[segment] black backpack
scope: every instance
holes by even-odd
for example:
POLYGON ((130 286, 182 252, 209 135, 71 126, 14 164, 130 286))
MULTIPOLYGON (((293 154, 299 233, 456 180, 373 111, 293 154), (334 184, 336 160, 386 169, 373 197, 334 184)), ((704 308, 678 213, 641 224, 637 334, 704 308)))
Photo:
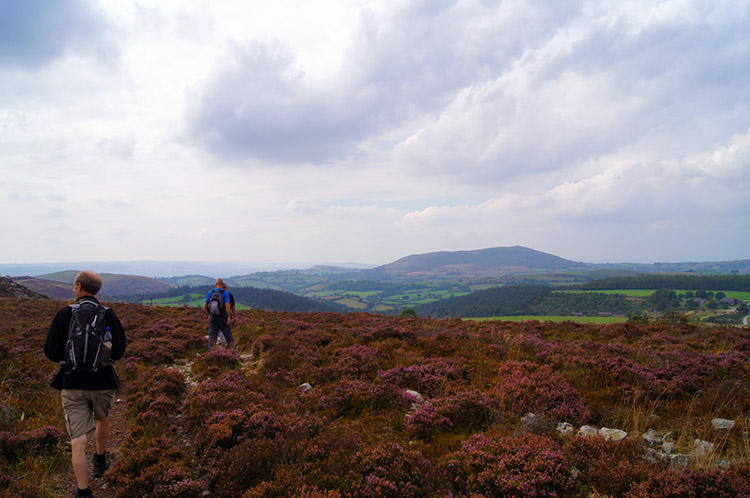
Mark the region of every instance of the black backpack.
POLYGON ((224 290, 217 290, 213 290, 208 302, 208 310, 210 315, 216 316, 220 316, 224 313, 225 309, 225 305, 223 295, 224 290))
POLYGON ((65 352, 65 364, 73 370, 88 372, 96 372, 100 366, 108 366, 112 342, 110 329, 106 325, 105 316, 108 308, 89 301, 85 301, 79 304, 69 305, 72 314, 70 322, 65 352))

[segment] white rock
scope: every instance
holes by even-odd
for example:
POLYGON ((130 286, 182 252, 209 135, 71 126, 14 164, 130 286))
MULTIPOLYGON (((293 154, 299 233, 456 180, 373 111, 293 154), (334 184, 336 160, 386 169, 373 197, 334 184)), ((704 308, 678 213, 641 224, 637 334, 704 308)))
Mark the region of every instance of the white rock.
POLYGON ((670 455, 674 453, 676 447, 676 443, 672 442, 664 442, 662 445, 662 450, 664 454, 670 455))
POLYGON ((674 467, 687 467, 689 463, 689 459, 688 455, 678 454, 670 455, 670 465, 674 467))
POLYGON ((703 440, 696 439, 694 442, 694 449, 690 452, 690 456, 692 456, 696 458, 700 458, 711 454, 714 450, 714 444, 703 440))
POLYGON ((566 422, 562 422, 557 425, 557 430, 561 435, 566 436, 570 435, 574 432, 574 428, 571 423, 566 422))
POLYGON ((627 437, 627 432, 617 429, 603 427, 599 429, 598 435, 607 440, 619 441, 627 437))
POLYGON ((421 404, 425 403, 425 400, 422 395, 418 392, 414 390, 404 390, 405 394, 411 398, 414 402, 421 404))
POLYGON ((596 436, 599 434, 598 433, 597 429, 591 426, 588 425, 584 425, 579 429, 578 434, 580 436, 584 436, 588 437, 592 436, 596 436))
POLYGON ((654 446, 662 443, 663 439, 658 432, 653 429, 649 429, 642 437, 650 446, 654 446))
POLYGON ((308 383, 303 383, 297 388, 304 393, 308 393, 308 392, 312 391, 312 386, 308 383))
POLYGON ((721 469, 722 471, 726 471, 730 469, 732 465, 731 461, 727 460, 718 460, 720 461, 714 463, 714 467, 721 469))
POLYGON ((735 421, 726 419, 718 418, 713 418, 712 421, 713 428, 716 430, 728 430, 732 429, 735 425, 735 421))

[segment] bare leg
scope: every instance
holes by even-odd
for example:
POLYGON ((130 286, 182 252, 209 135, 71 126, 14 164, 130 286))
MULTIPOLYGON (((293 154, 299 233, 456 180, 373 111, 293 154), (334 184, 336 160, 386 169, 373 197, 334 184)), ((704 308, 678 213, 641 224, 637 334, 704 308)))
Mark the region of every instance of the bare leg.
POLYGON ((96 425, 95 435, 96 447, 96 452, 100 455, 104 454, 106 451, 109 436, 110 426, 109 418, 95 421, 96 425))
POLYGON ((86 457, 86 452, 87 436, 85 435, 72 440, 71 439, 72 460, 72 464, 77 483, 78 489, 85 489, 89 487, 88 472, 88 463, 86 457))

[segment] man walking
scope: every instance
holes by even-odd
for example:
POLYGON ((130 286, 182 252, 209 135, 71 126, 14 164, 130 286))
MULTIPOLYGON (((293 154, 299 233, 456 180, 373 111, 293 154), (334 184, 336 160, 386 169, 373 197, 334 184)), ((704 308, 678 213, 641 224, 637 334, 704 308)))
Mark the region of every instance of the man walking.
POLYGON ((233 347, 234 341, 230 328, 231 319, 229 315, 231 304, 229 293, 226 289, 226 284, 222 278, 218 278, 215 283, 215 288, 208 293, 206 298, 204 307, 209 317, 208 332, 209 332, 208 345, 209 352, 215 344, 220 331, 227 341, 227 347, 233 347))
POLYGON ((74 281, 75 305, 66 306, 58 311, 52 321, 44 348, 45 355, 52 361, 62 363, 61 367, 51 383, 52 388, 60 390, 66 425, 71 439, 72 463, 78 489, 75 498, 94 496, 89 486, 88 467, 86 456, 87 435, 94 430, 96 449, 92 458, 94 478, 102 477, 110 464, 106 450, 109 436, 109 412, 114 402, 116 390, 121 386, 111 361, 120 359, 124 354, 126 343, 125 331, 118 317, 112 309, 101 306, 95 296, 102 287, 102 279, 92 271, 79 272, 74 281), (86 347, 79 347, 82 342, 75 339, 75 335, 88 338, 86 347), (101 337, 101 345, 94 348, 87 345, 100 342, 92 336, 101 337), (98 354, 92 354, 95 348, 98 354))

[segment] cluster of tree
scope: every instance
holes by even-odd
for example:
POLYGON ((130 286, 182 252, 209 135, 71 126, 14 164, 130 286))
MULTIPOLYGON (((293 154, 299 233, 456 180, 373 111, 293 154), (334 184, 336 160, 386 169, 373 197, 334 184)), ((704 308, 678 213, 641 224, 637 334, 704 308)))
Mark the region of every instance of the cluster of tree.
POLYGON ((523 315, 569 315, 576 313, 591 315, 601 312, 625 315, 636 311, 636 307, 624 295, 578 292, 569 293, 555 292, 551 287, 536 285, 509 285, 480 291, 464 296, 435 302, 415 307, 418 314, 439 317, 459 316, 464 317, 514 316, 523 315))
POLYGON ((414 310, 421 316, 448 317, 479 317, 525 315, 532 314, 533 306, 539 304, 553 292, 546 286, 520 285, 511 285, 473 292, 467 296, 456 297, 418 306, 414 310))
POLYGON ((706 291, 719 289, 737 291, 750 291, 750 275, 690 275, 658 274, 656 275, 647 275, 609 278, 592 281, 577 286, 578 289, 587 290, 645 289, 689 289, 706 291))
MULTIPOLYGON (((721 291, 715 292, 702 290, 679 293, 674 290, 668 289, 659 289, 643 301, 651 310, 664 312, 674 310, 683 307, 688 310, 698 309, 702 306, 708 309, 718 309, 722 308, 726 309, 732 307, 732 305, 721 301, 726 297, 725 293, 721 291)), ((734 310, 739 314, 746 314, 748 309, 747 304, 742 303, 734 310)))

